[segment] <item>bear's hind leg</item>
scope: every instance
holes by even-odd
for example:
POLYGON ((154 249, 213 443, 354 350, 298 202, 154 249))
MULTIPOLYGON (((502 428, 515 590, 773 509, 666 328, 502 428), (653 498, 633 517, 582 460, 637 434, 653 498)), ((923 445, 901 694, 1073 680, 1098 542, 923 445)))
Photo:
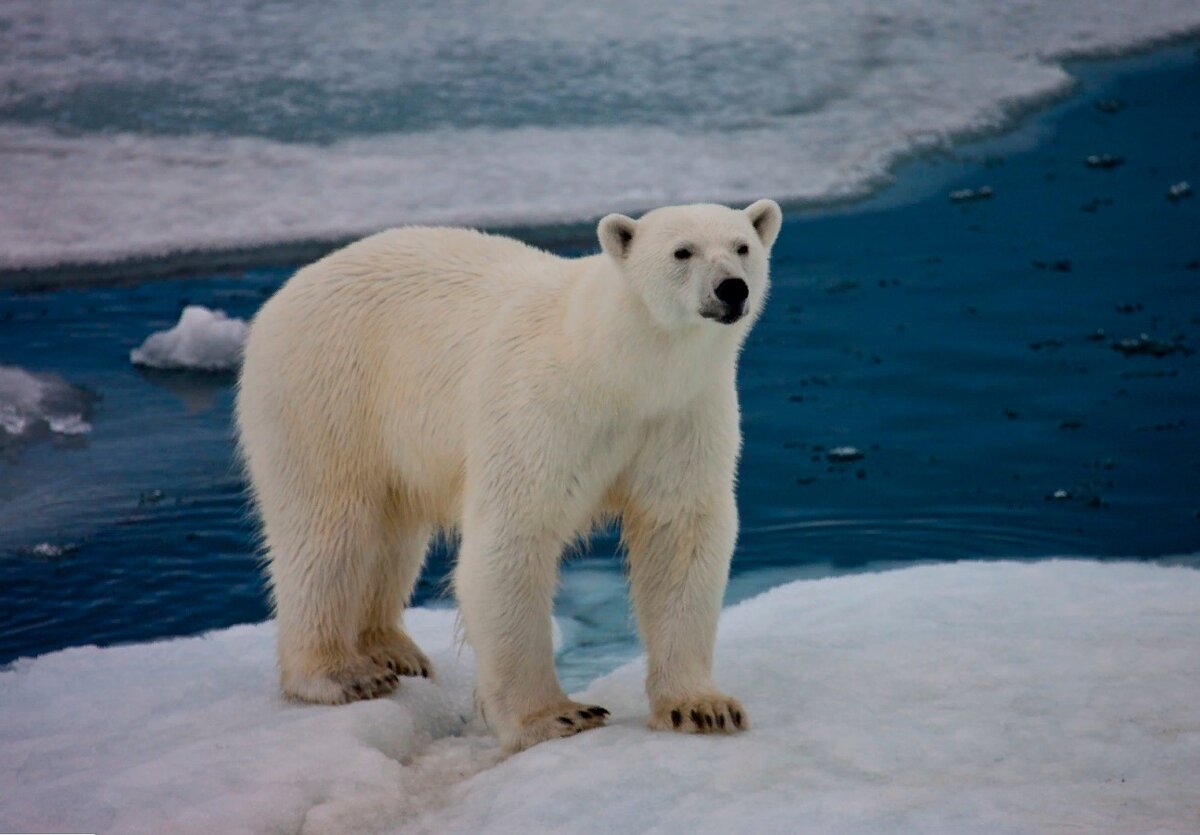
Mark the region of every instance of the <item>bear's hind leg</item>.
POLYGON ((363 623, 358 639, 358 646, 361 652, 377 664, 400 676, 433 677, 433 668, 429 660, 406 633, 402 621, 403 611, 407 606, 423 565, 431 534, 430 526, 398 517, 385 519, 383 526, 383 542, 376 555, 376 567, 369 585, 363 623))
POLYGON ((282 690, 288 698, 314 703, 337 704, 378 697, 394 691, 399 675, 373 660, 358 648, 358 638, 365 615, 367 592, 375 583, 375 561, 363 557, 379 548, 379 526, 367 511, 350 508, 305 507, 298 501, 281 514, 264 513, 270 557, 270 572, 278 632, 278 648, 282 690))

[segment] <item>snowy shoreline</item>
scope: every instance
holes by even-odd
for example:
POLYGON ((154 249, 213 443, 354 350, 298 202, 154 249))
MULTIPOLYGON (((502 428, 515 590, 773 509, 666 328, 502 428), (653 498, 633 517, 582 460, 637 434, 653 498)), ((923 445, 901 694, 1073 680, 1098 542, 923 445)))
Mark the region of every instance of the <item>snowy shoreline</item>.
POLYGON ((198 637, 103 649, 83 646, 17 662, 0 676, 0 828, 6 831, 191 832, 571 832, 604 831, 775 832, 1194 832, 1200 825, 1200 643, 1200 571, 1146 564, 1052 560, 1033 563, 959 563, 791 583, 730 608, 722 618, 715 676, 753 712, 754 730, 735 738, 684 737, 647 731, 640 659, 590 684, 583 697, 613 710, 611 727, 537 747, 504 761, 471 715, 471 654, 455 643, 453 611, 413 610, 409 627, 437 664, 439 681, 408 681, 393 698, 334 708, 287 705, 278 700, 273 665, 273 625, 239 626, 198 637))

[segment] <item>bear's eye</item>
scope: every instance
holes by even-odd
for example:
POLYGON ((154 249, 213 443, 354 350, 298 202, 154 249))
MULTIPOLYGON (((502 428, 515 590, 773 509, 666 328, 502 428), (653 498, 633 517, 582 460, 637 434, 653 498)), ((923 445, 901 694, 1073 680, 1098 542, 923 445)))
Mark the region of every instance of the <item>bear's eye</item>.
POLYGON ((690 249, 681 247, 674 252, 674 258, 681 260, 685 260, 691 257, 692 253, 690 249))
POLYGON ((736 251, 738 255, 743 256, 748 255, 749 251, 749 248, 747 244, 743 243, 737 247, 736 251))

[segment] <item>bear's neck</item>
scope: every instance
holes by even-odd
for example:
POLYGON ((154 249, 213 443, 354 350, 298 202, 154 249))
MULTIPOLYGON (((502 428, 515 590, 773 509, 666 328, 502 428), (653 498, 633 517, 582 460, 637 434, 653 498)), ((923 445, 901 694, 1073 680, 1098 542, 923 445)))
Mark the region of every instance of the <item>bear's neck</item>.
POLYGON ((633 292, 606 254, 579 259, 576 263, 579 271, 567 285, 561 335, 565 352, 561 359, 581 373, 592 377, 591 383, 615 396, 644 386, 661 388, 664 380, 671 380, 669 388, 685 392, 722 379, 732 380, 741 341, 735 330, 701 322, 670 328, 657 321, 641 299, 633 292))

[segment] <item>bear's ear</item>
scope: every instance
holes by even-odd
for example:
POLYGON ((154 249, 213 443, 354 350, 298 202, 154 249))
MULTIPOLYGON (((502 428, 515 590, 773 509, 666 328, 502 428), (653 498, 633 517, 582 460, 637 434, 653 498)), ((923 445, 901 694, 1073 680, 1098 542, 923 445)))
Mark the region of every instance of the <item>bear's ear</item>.
POLYGON ((628 253, 635 233, 636 221, 626 216, 619 214, 610 214, 601 219, 598 226, 598 237, 602 250, 619 261, 624 259, 628 253))
POLYGON ((782 222, 782 213, 780 207, 773 199, 761 199, 752 204, 744 210, 765 248, 771 248, 780 230, 782 222))

